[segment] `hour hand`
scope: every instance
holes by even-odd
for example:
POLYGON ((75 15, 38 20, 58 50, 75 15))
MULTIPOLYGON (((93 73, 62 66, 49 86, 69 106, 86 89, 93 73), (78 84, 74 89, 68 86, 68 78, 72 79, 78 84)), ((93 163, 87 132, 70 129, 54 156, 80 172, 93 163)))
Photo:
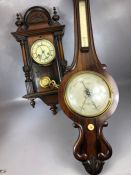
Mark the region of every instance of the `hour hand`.
POLYGON ((37 58, 41 59, 43 57, 41 56, 43 55, 39 54, 38 53, 37 58))

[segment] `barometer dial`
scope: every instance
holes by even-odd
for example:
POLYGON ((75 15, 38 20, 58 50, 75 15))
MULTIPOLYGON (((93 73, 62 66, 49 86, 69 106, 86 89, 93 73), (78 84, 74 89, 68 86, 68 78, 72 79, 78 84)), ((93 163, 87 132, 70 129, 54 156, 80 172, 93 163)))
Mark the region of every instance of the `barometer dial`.
POLYGON ((82 116, 89 117, 93 117, 98 116, 105 112, 110 106, 112 102, 112 92, 110 87, 106 80, 102 75, 95 72, 90 71, 86 71, 84 72, 80 72, 73 75, 69 80, 66 86, 65 91, 65 100, 68 107, 73 111, 78 114, 82 116))

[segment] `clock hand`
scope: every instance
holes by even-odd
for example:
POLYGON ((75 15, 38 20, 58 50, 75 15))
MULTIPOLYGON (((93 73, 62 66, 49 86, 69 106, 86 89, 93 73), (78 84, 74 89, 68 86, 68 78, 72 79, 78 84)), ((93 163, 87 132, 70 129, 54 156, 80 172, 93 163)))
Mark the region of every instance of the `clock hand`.
POLYGON ((83 84, 83 85, 85 89, 86 93, 86 94, 90 96, 91 94, 89 88, 86 87, 83 81, 80 82, 83 84))
POLYGON ((83 81, 81 81, 85 89, 85 92, 88 97, 92 96, 91 95, 90 91, 85 85, 83 81))
POLYGON ((82 80, 81 82, 83 85, 86 90, 87 88, 82 80))
POLYGON ((42 55, 43 53, 46 59, 46 55, 45 52, 41 46, 40 47, 40 48, 42 52, 42 55))
POLYGON ((48 59, 46 54, 45 53, 44 49, 42 52, 42 55, 44 55, 44 59, 48 59))
POLYGON ((42 59, 42 55, 38 54, 37 58, 42 59))
POLYGON ((85 99, 82 105, 81 110, 81 111, 84 110, 84 106, 86 102, 87 99, 85 95, 85 99))
POLYGON ((98 109, 94 101, 90 98, 91 101, 93 105, 96 109, 98 109))
POLYGON ((95 103, 92 99, 92 97, 90 91, 87 91, 85 92, 88 97, 95 108, 98 109, 95 103))
POLYGON ((92 98, 91 93, 87 87, 85 85, 83 81, 82 82, 82 83, 85 88, 85 94, 89 97, 91 102, 96 109, 98 109, 95 103, 92 99, 91 96, 92 98))
MULTIPOLYGON (((95 103, 92 99, 91 96, 91 92, 90 91, 85 85, 83 81, 81 81, 85 89, 85 94, 90 98, 91 102, 96 109, 98 109, 95 103)), ((83 106, 84 106, 84 105, 83 104, 83 106)))

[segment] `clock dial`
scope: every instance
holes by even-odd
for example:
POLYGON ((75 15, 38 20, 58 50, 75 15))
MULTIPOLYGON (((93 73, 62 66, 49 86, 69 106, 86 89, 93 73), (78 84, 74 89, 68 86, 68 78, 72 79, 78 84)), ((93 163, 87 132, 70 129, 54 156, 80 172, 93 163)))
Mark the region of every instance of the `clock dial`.
POLYGON ((56 55, 54 46, 49 40, 41 39, 43 40, 38 40, 34 42, 31 48, 31 55, 34 61, 38 63, 38 64, 47 65, 52 62, 55 58, 55 54, 56 55))
POLYGON ((105 112, 107 110, 108 110, 111 104, 112 100, 112 93, 111 89, 106 80, 101 74, 95 72, 89 71, 83 71, 85 72, 80 72, 73 75, 68 82, 65 89, 65 101, 67 105, 70 109, 76 113, 86 117, 93 117, 98 116, 105 112))

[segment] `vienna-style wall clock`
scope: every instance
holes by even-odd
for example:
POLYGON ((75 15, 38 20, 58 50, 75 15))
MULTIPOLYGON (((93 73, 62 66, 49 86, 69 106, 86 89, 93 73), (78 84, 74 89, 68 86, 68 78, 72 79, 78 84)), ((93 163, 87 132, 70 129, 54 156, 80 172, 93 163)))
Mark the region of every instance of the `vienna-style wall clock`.
POLYGON ((62 39, 64 32, 64 27, 66 26, 60 24, 59 21, 60 17, 57 14, 56 8, 54 8, 53 18, 46 9, 42 7, 36 6, 31 8, 26 11, 23 17, 21 14, 17 14, 17 19, 16 24, 18 28, 17 31, 12 33, 21 46, 23 61, 24 65, 23 69, 25 73, 26 80, 25 81, 26 85, 27 93, 24 97, 30 100, 33 107, 35 106, 34 98, 39 98, 45 103, 50 106, 53 113, 56 114, 56 109, 57 109, 56 105, 58 104, 58 88, 65 71, 67 63, 64 58, 63 48, 62 43, 62 39))
POLYGON ((74 146, 74 155, 76 159, 82 162, 86 170, 90 174, 95 175, 99 174, 102 170, 105 161, 111 157, 112 153, 112 148, 106 140, 103 135, 103 127, 106 127, 108 125, 107 120, 114 112, 118 104, 119 96, 118 89, 116 84, 112 77, 107 73, 106 69, 106 65, 100 63, 96 54, 94 45, 92 29, 90 11, 90 7, 89 0, 73 0, 74 7, 75 35, 75 51, 74 60, 72 66, 68 70, 61 83, 58 94, 59 96, 59 102, 64 112, 74 123, 74 127, 79 129, 79 137, 74 146))

